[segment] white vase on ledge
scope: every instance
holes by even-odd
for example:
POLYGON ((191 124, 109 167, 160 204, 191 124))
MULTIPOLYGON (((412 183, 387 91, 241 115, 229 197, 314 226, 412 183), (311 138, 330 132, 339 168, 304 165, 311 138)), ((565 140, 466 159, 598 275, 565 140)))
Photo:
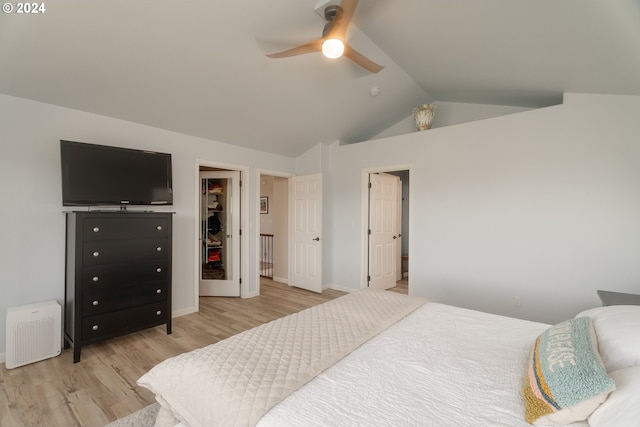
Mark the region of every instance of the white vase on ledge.
POLYGON ((435 104, 423 104, 413 109, 413 114, 416 126, 419 131, 430 129, 434 117, 435 111, 435 104))

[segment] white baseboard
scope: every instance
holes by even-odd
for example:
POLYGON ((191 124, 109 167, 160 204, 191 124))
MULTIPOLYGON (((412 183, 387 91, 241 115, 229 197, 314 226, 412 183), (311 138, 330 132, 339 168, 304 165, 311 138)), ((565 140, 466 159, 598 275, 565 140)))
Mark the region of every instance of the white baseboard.
POLYGON ((359 289, 350 288, 347 288, 343 287, 333 284, 327 284, 322 288, 325 289, 331 289, 340 291, 348 293, 355 291, 359 289))
POLYGON ((195 308, 193 307, 189 307, 191 308, 181 309, 183 310, 172 311, 172 318, 180 317, 186 315, 191 314, 196 312, 195 308))
POLYGON ((275 275, 272 280, 280 283, 287 284, 288 284, 288 278, 275 277, 275 275))

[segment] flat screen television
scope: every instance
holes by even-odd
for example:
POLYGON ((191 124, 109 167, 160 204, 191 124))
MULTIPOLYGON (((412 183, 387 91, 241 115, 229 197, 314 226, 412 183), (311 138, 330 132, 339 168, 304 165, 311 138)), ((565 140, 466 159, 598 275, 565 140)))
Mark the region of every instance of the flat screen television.
POLYGON ((171 154, 61 140, 62 197, 64 206, 87 206, 114 205, 122 207, 129 205, 173 205, 171 154))

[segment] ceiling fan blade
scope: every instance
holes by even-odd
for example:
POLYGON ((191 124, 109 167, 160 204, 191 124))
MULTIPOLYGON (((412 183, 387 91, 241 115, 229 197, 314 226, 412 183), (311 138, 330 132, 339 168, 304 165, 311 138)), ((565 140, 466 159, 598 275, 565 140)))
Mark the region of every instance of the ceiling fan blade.
POLYGON ((348 27, 351 21, 358 2, 358 0, 342 0, 339 5, 339 9, 335 17, 332 25, 326 38, 337 38, 344 41, 345 40, 348 27))
POLYGON ((345 43, 345 47, 344 56, 350 59, 357 64, 364 68, 373 73, 377 73, 383 69, 384 67, 372 61, 351 47, 349 44, 345 43))
POLYGON ((271 54, 267 54, 266 56, 272 58, 281 58, 288 57, 310 53, 321 52, 323 39, 319 39, 312 42, 305 44, 283 51, 271 54))

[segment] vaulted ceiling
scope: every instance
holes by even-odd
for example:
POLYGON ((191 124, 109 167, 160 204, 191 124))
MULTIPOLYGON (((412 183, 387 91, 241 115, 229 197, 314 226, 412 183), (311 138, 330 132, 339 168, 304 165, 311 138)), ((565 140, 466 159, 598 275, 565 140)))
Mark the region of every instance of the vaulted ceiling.
POLYGON ((4 13, 0 16, 0 92, 7 94, 109 116, 196 136, 295 157, 319 143, 336 141, 355 142, 366 140, 410 115, 416 104, 439 101, 535 107, 560 103, 564 92, 640 95, 640 0, 359 0, 348 38, 355 49, 386 68, 373 75, 344 58, 329 60, 316 53, 281 59, 270 59, 264 55, 321 37, 323 0, 181 0, 44 0, 45 13, 32 14, 4 13), (373 88, 380 88, 377 96, 370 95, 373 88))

